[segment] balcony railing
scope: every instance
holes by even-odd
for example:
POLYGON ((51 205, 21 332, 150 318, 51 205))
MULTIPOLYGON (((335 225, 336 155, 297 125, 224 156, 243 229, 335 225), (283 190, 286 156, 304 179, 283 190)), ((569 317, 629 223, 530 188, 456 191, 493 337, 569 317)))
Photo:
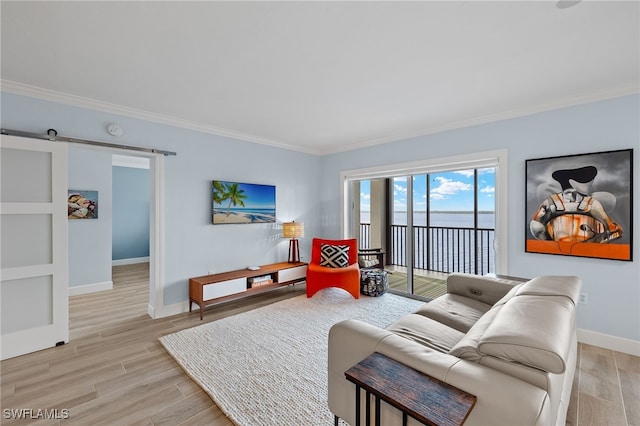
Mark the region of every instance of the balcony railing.
MULTIPOLYGON (((414 226, 413 239, 414 255, 413 268, 447 273, 456 272, 464 272, 478 274, 495 273, 495 263, 493 243, 495 235, 495 229, 485 228, 470 228, 414 226)), ((389 252, 387 254, 387 264, 407 267, 406 239, 407 235, 407 225, 391 225, 390 242, 389 252)), ((370 239, 370 224, 360 223, 360 245, 364 248, 369 247, 370 239)))

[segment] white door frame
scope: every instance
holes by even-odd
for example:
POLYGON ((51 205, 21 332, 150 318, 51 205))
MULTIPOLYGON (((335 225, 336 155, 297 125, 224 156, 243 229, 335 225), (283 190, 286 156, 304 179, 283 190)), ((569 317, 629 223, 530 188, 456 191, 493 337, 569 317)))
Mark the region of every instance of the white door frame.
POLYGON ((164 260, 164 220, 163 216, 164 208, 164 166, 165 156, 161 154, 134 153, 130 151, 110 148, 97 148, 101 149, 109 149, 115 155, 122 155, 147 159, 149 160, 150 191, 150 204, 149 253, 149 290, 148 313, 150 317, 154 319, 164 316, 164 299, 163 294, 164 260))
POLYGON ((150 212, 150 288, 148 312, 150 317, 154 319, 159 318, 164 316, 164 287, 163 283, 164 271, 164 170, 164 155, 156 154, 150 158, 151 187, 150 212))

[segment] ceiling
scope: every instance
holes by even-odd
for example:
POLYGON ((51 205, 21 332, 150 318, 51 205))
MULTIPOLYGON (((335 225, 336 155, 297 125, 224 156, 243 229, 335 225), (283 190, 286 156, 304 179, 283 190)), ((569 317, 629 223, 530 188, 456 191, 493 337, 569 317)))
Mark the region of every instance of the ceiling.
POLYGON ((1 77, 3 91, 19 93, 320 155, 638 92, 640 88, 640 1, 584 1, 571 8, 558 8, 555 1, 308 2, 167 2, 1 2, 1 77))

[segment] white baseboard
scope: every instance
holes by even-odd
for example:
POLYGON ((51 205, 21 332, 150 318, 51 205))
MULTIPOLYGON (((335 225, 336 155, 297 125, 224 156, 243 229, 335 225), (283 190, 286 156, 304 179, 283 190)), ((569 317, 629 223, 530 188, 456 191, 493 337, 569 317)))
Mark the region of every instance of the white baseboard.
MULTIPOLYGON (((189 308, 189 301, 185 301, 174 304, 160 307, 160 309, 155 309, 155 316, 151 317, 156 319, 167 317, 183 313, 188 312, 189 308)), ((149 307, 149 311, 153 308, 149 307)))
POLYGON ((640 341, 619 337, 584 329, 577 329, 577 336, 579 342, 629 354, 636 356, 640 356, 640 341))
POLYGON ((118 266, 134 264, 143 263, 147 263, 151 260, 150 259, 149 257, 140 257, 136 258, 122 259, 116 260, 112 260, 112 266, 118 266))
POLYGON ((69 296, 74 296, 78 295, 98 292, 105 291, 113 289, 113 284, 112 280, 107 282, 89 284, 76 286, 72 286, 68 288, 69 296))

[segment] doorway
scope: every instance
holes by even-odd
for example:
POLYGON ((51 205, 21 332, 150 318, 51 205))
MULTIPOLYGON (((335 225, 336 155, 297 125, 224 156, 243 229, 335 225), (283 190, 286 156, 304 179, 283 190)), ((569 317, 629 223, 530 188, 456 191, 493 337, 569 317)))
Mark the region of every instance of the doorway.
MULTIPOLYGON (((122 156, 146 163, 144 172, 148 174, 146 184, 147 213, 145 219, 146 235, 142 238, 137 234, 134 239, 143 239, 147 252, 135 260, 148 262, 148 297, 144 307, 145 312, 153 319, 163 315, 163 300, 161 263, 163 238, 162 227, 162 212, 164 161, 164 155, 152 153, 135 153, 123 150, 79 146, 73 148, 74 155, 70 156, 69 173, 75 177, 74 186, 90 186, 99 192, 101 213, 99 221, 81 224, 82 229, 76 225, 77 234, 72 237, 78 239, 86 238, 86 232, 89 226, 107 226, 101 233, 100 239, 92 240, 104 242, 99 253, 86 260, 84 255, 74 258, 70 256, 70 268, 76 268, 83 271, 83 275, 70 283, 70 295, 87 295, 97 291, 112 289, 112 263, 113 217, 112 213, 113 191, 113 155, 122 156), (92 269, 99 269, 100 273, 88 274, 92 269), (108 282, 109 286, 102 286, 103 282, 108 282)), ((131 255, 123 255, 128 259, 131 255)))
POLYGON ((112 154, 112 279, 114 292, 123 294, 129 307, 127 311, 131 316, 139 312, 147 313, 148 309, 150 285, 149 278, 150 232, 150 204, 151 196, 150 173, 150 159, 145 157, 128 156, 117 154, 112 154))

